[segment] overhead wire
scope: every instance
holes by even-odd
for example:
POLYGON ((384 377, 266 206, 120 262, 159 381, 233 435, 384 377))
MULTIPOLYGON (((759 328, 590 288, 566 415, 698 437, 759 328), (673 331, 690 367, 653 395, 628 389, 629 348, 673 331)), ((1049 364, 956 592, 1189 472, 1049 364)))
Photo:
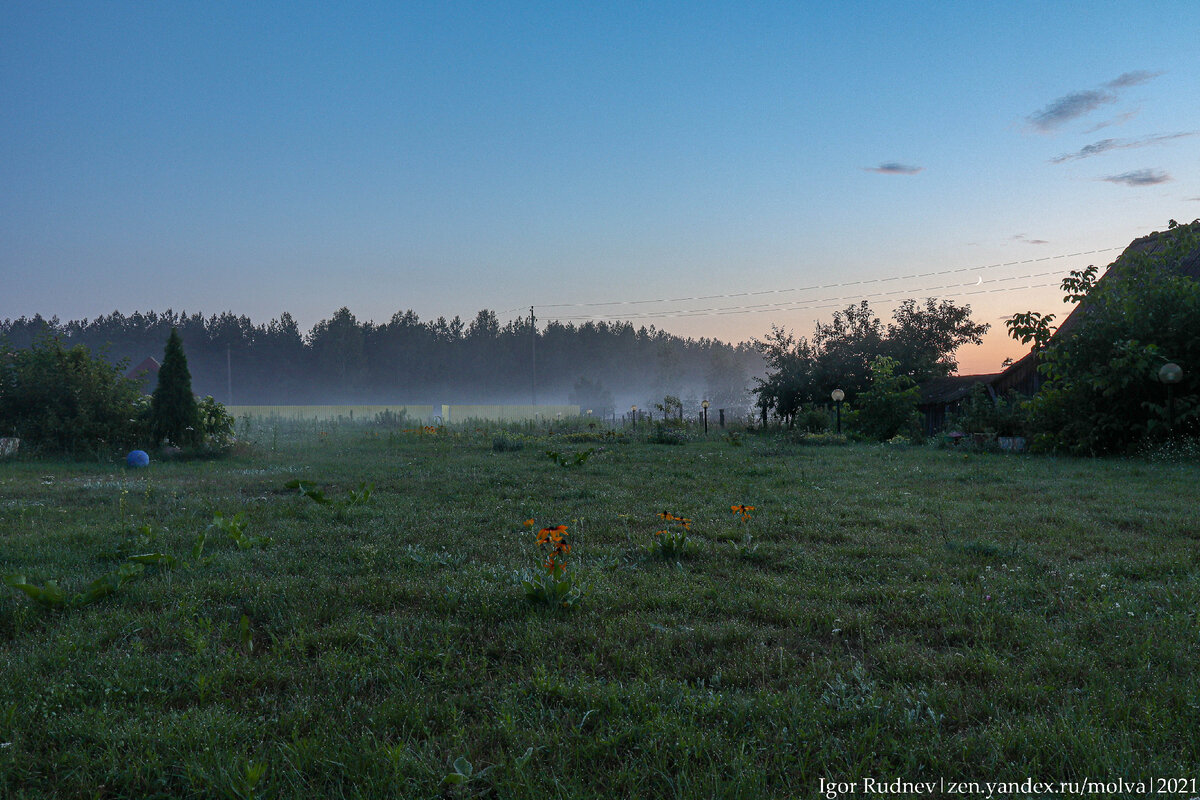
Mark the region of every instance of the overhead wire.
MULTIPOLYGON (((566 308, 594 308, 610 306, 658 304, 749 297, 845 287, 954 274, 966 272, 973 272, 1096 254, 1122 249, 1118 246, 1086 251, 983 265, 969 266, 905 275, 808 285, 808 286, 668 298, 561 303, 534 303, 536 307, 543 309, 566 308)), ((499 313, 521 310, 523 306, 499 313)))
MULTIPOLYGON (((572 315, 551 315, 558 320, 565 321, 649 319, 787 311, 816 310, 834 307, 845 301, 966 288, 987 284, 1038 278, 1060 274, 1057 270, 964 283, 899 289, 891 291, 767 303, 719 306, 697 309, 684 308, 632 313, 579 313, 572 315)), ((797 287, 683 297, 577 303, 534 304, 541 309, 576 309, 677 303, 695 301, 744 298, 836 288, 844 288, 919 278, 974 272, 1104 253, 1122 249, 1116 246, 1086 251, 984 265, 968 266, 904 275, 836 282, 797 287)), ((1041 283, 1024 286, 1010 286, 955 292, 954 297, 1042 288, 1057 284, 1041 283)), ((522 310, 523 306, 499 313, 522 310)))
MULTIPOLYGON (((673 318, 741 313, 758 313, 770 311, 814 310, 839 306, 841 302, 919 293, 974 287, 988 284, 1039 278, 1059 274, 1058 270, 992 279, 983 281, 899 289, 891 291, 868 293, 750 305, 722 306, 699 309, 683 309, 615 315, 557 316, 558 320, 607 320, 630 319, 673 318)), ((1013 291, 1050 286, 1057 283, 1042 283, 1025 286, 1008 286, 957 292, 954 296, 964 296, 988 293, 1013 291)))

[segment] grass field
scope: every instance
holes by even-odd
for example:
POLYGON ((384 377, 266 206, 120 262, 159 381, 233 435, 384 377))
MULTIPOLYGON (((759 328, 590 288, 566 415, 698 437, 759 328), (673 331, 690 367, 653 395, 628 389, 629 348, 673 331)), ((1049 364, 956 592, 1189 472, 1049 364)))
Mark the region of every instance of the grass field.
POLYGON ((159 463, 137 473, 105 465, 19 461, 0 465, 0 572, 39 585, 54 578, 69 596, 138 554, 163 553, 114 593, 79 607, 43 608, 15 588, 0 587, 0 797, 816 797, 820 780, 1023 780, 1200 778, 1200 529, 1196 466, 991 455, 884 446, 802 446, 774 437, 744 436, 739 447, 718 436, 680 446, 568 437, 476 431, 415 435, 339 425, 324 431, 302 427, 258 433, 254 450, 226 460, 159 463), (518 578, 539 564, 529 517, 540 525, 567 524, 573 544, 569 568, 585 590, 580 605, 567 609, 530 605, 518 578), (690 518, 694 552, 668 559, 651 552, 662 510, 690 518), (217 513, 246 515, 239 546, 225 529, 209 529, 203 554, 193 548, 217 513), (320 505, 284 484, 309 480, 331 503, 320 505), (376 488, 363 503, 350 494, 366 481, 376 488), (755 505, 750 520, 731 513, 733 504, 755 505))

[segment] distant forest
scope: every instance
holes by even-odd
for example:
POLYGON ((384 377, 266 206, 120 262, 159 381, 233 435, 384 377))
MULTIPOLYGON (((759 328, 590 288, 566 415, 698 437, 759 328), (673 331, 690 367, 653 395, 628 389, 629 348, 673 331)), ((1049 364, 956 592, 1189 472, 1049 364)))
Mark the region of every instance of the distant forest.
POLYGON ((493 311, 482 310, 466 325, 459 317, 422 322, 413 311, 398 312, 386 323, 361 322, 345 307, 304 333, 288 312, 262 326, 231 312, 205 317, 202 313, 138 312, 64 322, 39 316, 0 321, 0 338, 16 349, 28 347, 38 335, 56 335, 67 345, 82 344, 116 363, 124 359, 130 368, 150 356, 161 362, 171 327, 179 328, 196 392, 229 403, 228 377, 232 376, 232 399, 235 404, 332 404, 529 403, 536 389, 537 403, 577 403, 601 413, 615 409, 618 414, 634 403, 644 408, 668 394, 680 397, 690 409, 706 398, 717 408, 748 409, 750 377, 763 374, 763 359, 753 344, 730 345, 713 339, 684 339, 653 327, 635 327, 628 322, 568 324, 539 322, 535 340, 528 317, 501 324, 493 311))

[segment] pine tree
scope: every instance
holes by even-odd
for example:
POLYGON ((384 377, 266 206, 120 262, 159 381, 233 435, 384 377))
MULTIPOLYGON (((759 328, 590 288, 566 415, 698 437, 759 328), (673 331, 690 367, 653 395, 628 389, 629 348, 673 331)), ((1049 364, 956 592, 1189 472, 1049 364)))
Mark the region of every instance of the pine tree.
POLYGON ((183 446, 200 444, 201 438, 201 424, 196 400, 191 387, 191 378, 181 339, 176 328, 172 328, 165 350, 164 359, 158 373, 157 385, 153 393, 151 405, 151 428, 156 443, 166 439, 174 444, 183 446))

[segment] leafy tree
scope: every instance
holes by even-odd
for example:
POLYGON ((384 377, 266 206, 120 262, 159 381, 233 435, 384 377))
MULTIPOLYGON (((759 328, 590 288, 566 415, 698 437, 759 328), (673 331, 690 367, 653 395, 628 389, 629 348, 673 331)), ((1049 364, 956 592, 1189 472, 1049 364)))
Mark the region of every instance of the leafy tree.
POLYGON ((182 341, 177 329, 173 328, 165 346, 164 359, 158 373, 157 385, 152 395, 150 417, 151 432, 156 443, 166 440, 180 446, 193 446, 199 444, 202 438, 202 426, 196 399, 192 391, 190 374, 182 341))
POLYGON ((1158 371, 1168 361, 1183 366, 1183 381, 1173 388, 1175 403, 1174 434, 1200 436, 1200 289, 1200 282, 1178 273, 1180 263, 1200 252, 1200 220, 1188 225, 1174 226, 1161 235, 1164 246, 1152 255, 1139 250, 1125 253, 1102 280, 1084 284, 1064 282, 1064 290, 1076 295, 1084 291, 1070 324, 1049 340, 1040 354, 1040 369, 1047 380, 1034 400, 1032 421, 1037 447, 1085 454, 1103 454, 1130 450, 1146 438, 1168 433, 1167 387, 1158 382, 1158 371))
POLYGON ((981 344, 983 336, 991 326, 985 323, 975 323, 970 320, 970 306, 957 306, 951 301, 928 298, 922 308, 912 299, 904 300, 893 313, 893 322, 888 325, 882 352, 896 359, 903 373, 919 383, 934 377, 943 377, 953 374, 958 366, 955 354, 960 347, 966 344, 981 344))
POLYGON ((767 370, 765 378, 755 378, 757 385, 753 392, 758 397, 756 405, 761 411, 772 412, 791 427, 804 402, 812 402, 815 385, 816 354, 813 348, 804 337, 798 339, 788 332, 773 325, 770 334, 764 339, 757 342, 766 363, 767 370))
POLYGON ((1051 324, 1055 318, 1055 314, 1044 314, 1034 311, 1015 314, 1005 321, 1010 337, 1024 344, 1030 344, 1034 353, 1044 350, 1049 343, 1055 331, 1051 324))
POLYGON ((883 355, 895 362, 895 370, 915 383, 953 372, 958 366, 953 354, 964 344, 980 342, 989 325, 972 323, 969 307, 929 298, 922 307, 913 300, 903 301, 893 314, 893 321, 885 328, 865 301, 834 313, 829 323, 818 322, 811 341, 774 327, 769 335, 756 343, 767 364, 766 378, 756 379, 757 406, 792 424, 806 403, 825 405, 835 387, 843 390, 850 403, 871 386, 872 365, 883 355))
POLYGON ((900 365, 896 359, 886 356, 879 356, 870 363, 870 386, 859 395, 855 409, 849 416, 848 422, 855 431, 868 438, 883 441, 900 434, 915 437, 920 436, 920 418, 916 407, 920 397, 920 392, 912 378, 898 372, 900 365))
POLYGON ((666 395, 662 402, 655 402, 651 406, 661 414, 664 422, 670 424, 675 424, 679 423, 683 416, 683 403, 679 397, 672 395, 666 395))
POLYGON ((34 339, 27 349, 15 350, 6 344, 0 345, 0 434, 22 438, 24 447, 37 452, 71 454, 106 452, 135 445, 144 434, 140 392, 136 382, 121 377, 125 364, 111 365, 101 357, 95 357, 81 344, 67 349, 58 337, 43 335, 34 339))
POLYGON ((870 367, 873 360, 884 353, 885 332, 882 323, 871 310, 866 300, 840 311, 835 311, 829 324, 817 322, 811 342, 818 355, 814 371, 814 394, 827 398, 833 389, 842 388, 848 400, 853 401, 859 392, 865 389, 869 383, 870 367))

